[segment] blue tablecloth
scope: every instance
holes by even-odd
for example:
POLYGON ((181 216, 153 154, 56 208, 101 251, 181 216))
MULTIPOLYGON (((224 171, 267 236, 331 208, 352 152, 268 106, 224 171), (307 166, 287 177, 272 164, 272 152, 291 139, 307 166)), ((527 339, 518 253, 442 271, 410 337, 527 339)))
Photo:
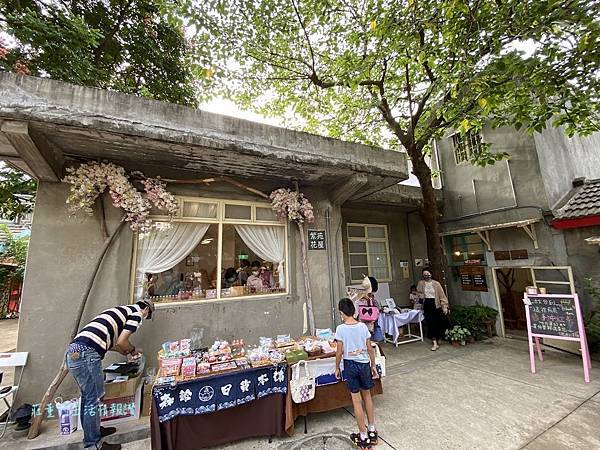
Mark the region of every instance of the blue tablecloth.
POLYGON ((153 397, 159 421, 163 422, 180 415, 199 415, 234 407, 271 394, 287 394, 287 365, 278 365, 249 369, 238 372, 226 373, 188 381, 180 382, 174 387, 168 386, 154 386, 153 391, 153 397))

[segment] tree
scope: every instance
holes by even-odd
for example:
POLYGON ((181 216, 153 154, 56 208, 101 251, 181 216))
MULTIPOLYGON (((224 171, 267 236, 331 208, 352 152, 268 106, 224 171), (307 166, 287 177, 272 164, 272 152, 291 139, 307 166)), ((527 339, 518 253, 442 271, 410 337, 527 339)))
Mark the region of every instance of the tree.
POLYGON ((37 185, 36 181, 23 173, 14 170, 10 168, 5 167, 0 169, 0 217, 13 220, 32 212, 37 185))
MULTIPOLYGON (((300 117, 302 127, 308 131, 406 151, 420 184, 423 198, 422 216, 427 235, 428 256, 435 276, 441 276, 443 261, 437 222, 439 214, 432 182, 432 173, 426 162, 433 140, 455 130, 465 133, 481 127, 484 122, 497 126, 510 124, 531 131, 541 131, 552 118, 554 126, 565 125, 568 134, 593 132, 599 130, 598 28, 599 0, 507 0, 404 0, 398 1, 358 0, 215 0, 204 2, 187 0, 187 14, 195 28, 200 61, 205 65, 204 91, 227 96, 262 113, 300 117), (525 43, 530 50, 528 54, 519 50, 525 43)), ((481 153, 473 156, 472 163, 484 165, 506 157, 485 147, 481 153)))
POLYGON ((0 224, 0 235, 5 239, 0 250, 0 257, 3 262, 10 262, 12 266, 0 268, 0 286, 4 286, 9 280, 22 280, 24 274, 29 240, 29 236, 14 236, 6 224, 0 224))
POLYGON ((197 106, 197 100, 193 80, 194 76, 189 44, 185 38, 184 31, 176 16, 175 1, 167 0, 89 0, 77 1, 7 0, 0 3, 0 23, 14 41, 12 45, 0 43, 0 65, 3 69, 25 74, 48 77, 81 85, 115 90, 179 104, 197 106))

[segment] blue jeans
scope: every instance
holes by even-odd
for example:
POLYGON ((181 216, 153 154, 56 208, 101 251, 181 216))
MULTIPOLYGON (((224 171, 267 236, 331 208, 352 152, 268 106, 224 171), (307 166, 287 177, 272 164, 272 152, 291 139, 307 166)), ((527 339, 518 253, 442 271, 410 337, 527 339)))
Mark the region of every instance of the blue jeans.
POLYGON ((365 391, 370 390, 375 385, 372 376, 371 367, 370 363, 363 363, 352 360, 344 359, 344 369, 343 374, 350 392, 355 394, 361 391, 365 391))
POLYGON ((101 359, 100 355, 95 351, 90 349, 75 353, 67 352, 66 357, 67 367, 75 379, 81 391, 81 405, 80 414, 84 435, 84 448, 99 448, 102 444, 101 440, 99 399, 104 396, 104 384, 101 359))

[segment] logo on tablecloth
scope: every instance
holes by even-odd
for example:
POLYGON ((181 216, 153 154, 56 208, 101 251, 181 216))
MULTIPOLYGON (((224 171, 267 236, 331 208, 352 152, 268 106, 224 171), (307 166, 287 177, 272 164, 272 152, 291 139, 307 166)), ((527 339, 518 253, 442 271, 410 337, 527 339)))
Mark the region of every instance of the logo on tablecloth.
POLYGON ((279 369, 274 371, 274 381, 278 383, 280 383, 284 381, 285 377, 284 373, 283 368, 281 368, 279 369))
POLYGON ((258 377, 258 381, 261 386, 265 385, 269 380, 268 376, 267 374, 263 374, 258 377))
POLYGON ((221 391, 223 395, 228 396, 230 395, 231 387, 232 389, 232 384, 228 384, 221 387, 221 391))
POLYGON ((242 392, 248 392, 251 384, 251 381, 247 379, 244 379, 244 380, 240 382, 240 388, 242 392))
POLYGON ((165 407, 170 406, 174 403, 174 399, 170 394, 166 393, 160 397, 161 403, 159 404, 160 408, 167 408, 165 407))
POLYGON ((200 400, 204 402, 208 402, 209 401, 213 398, 214 394, 214 389, 210 386, 205 386, 200 389, 199 394, 199 396, 198 394, 200 400))
POLYGON ((181 390, 179 393, 179 398, 180 402, 189 402, 192 397, 192 392, 188 389, 184 390, 181 390))

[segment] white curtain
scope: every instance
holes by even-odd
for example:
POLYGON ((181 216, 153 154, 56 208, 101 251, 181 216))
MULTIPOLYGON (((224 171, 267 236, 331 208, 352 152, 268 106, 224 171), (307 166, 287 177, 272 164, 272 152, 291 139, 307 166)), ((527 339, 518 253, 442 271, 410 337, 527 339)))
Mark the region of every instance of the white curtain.
POLYGON ((264 260, 270 261, 278 264, 277 272, 278 270, 279 283, 282 288, 286 287, 285 272, 283 264, 285 259, 285 231, 283 227, 273 226, 235 225, 236 230, 242 239, 254 253, 264 260))
POLYGON ((171 227, 163 230, 155 228, 147 235, 140 237, 138 244, 138 249, 136 295, 136 299, 140 299, 143 294, 143 282, 145 273, 160 273, 172 268, 185 259, 200 242, 210 226, 210 224, 182 223, 173 223, 171 227))

